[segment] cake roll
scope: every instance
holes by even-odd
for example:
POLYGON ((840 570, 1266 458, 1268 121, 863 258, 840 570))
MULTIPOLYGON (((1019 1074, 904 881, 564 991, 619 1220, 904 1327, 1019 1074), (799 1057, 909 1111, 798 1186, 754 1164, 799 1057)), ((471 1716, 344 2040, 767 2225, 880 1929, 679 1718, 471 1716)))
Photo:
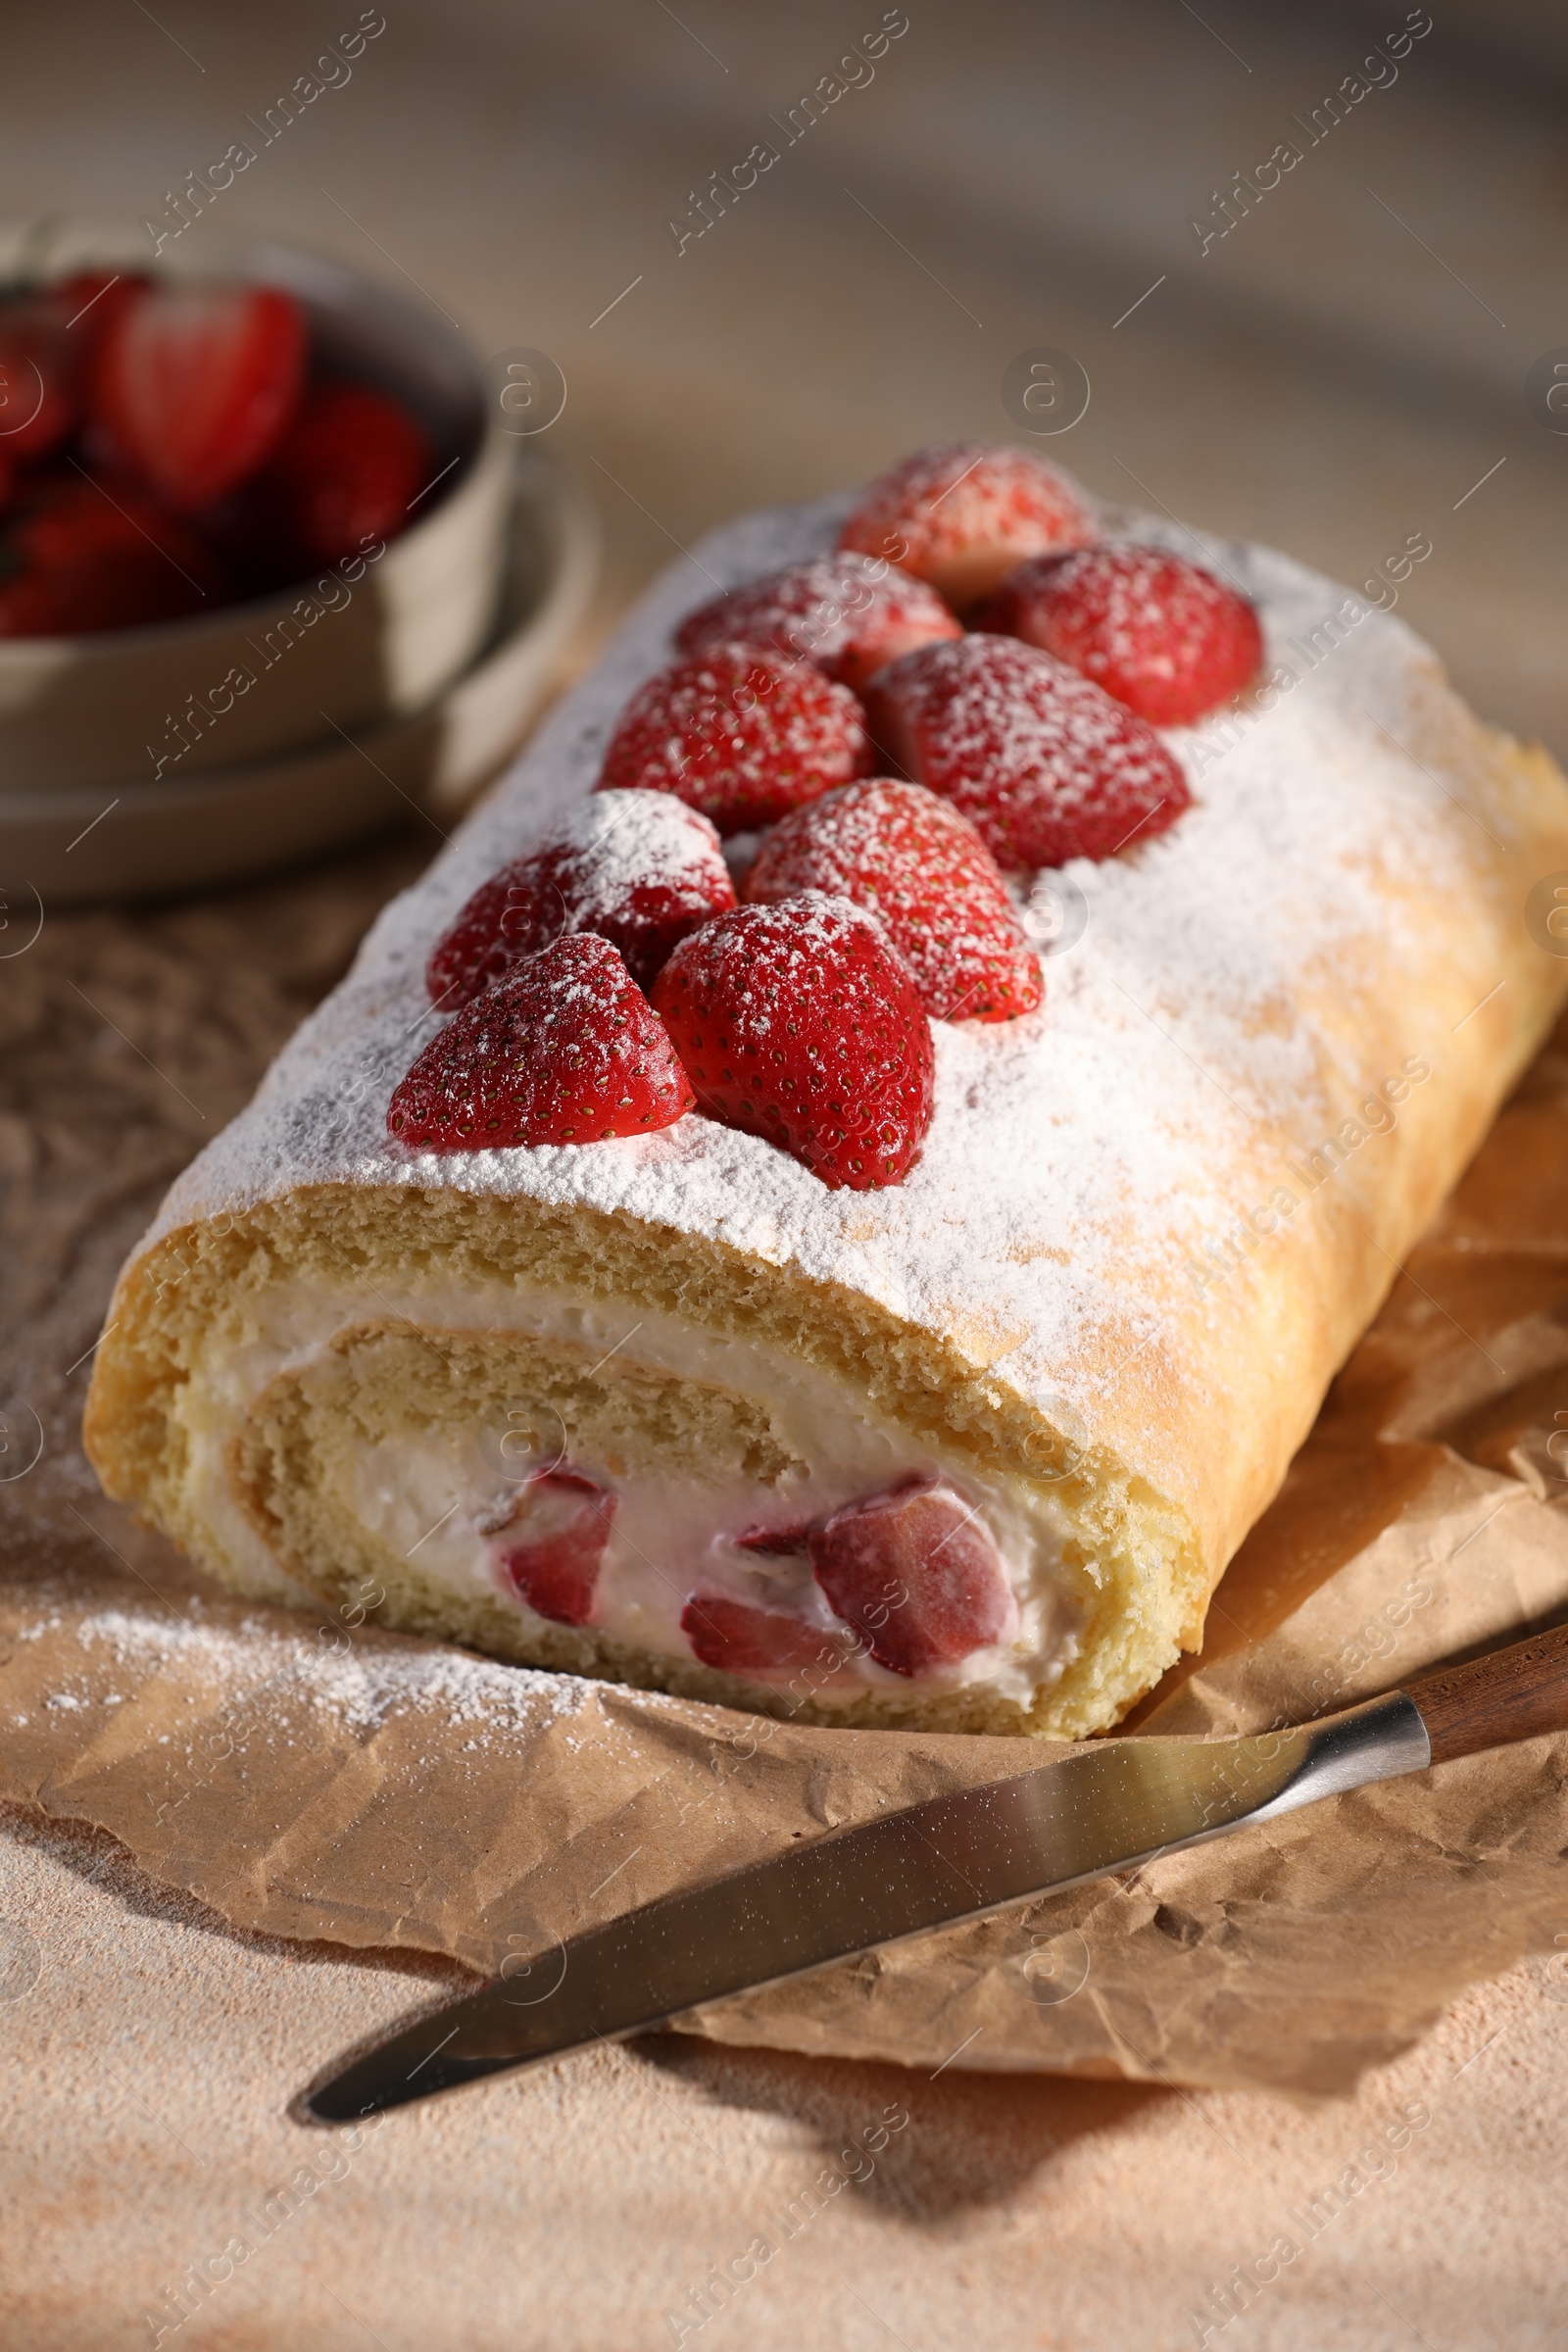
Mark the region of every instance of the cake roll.
POLYGON ((1552 1020, 1568 977, 1524 919, 1531 888, 1568 862, 1568 789, 1548 758, 1478 723, 1400 617, 1279 554, 1075 501, 1059 544, 1013 534, 999 564, 905 536, 889 500, 832 500, 738 519, 672 566, 424 877, 381 913, 347 978, 279 1055, 252 1103, 179 1179, 121 1276, 94 1363, 85 1443, 104 1487, 242 1592, 444 1639, 491 1655, 821 1723, 1075 1738, 1112 1725, 1200 1633, 1213 1588, 1311 1424, 1329 1383, 1552 1020), (674 662, 725 658, 723 595, 789 568, 807 625, 843 547, 894 575, 887 645, 828 622, 760 656, 783 706, 803 658, 815 664, 802 802, 828 792, 878 824, 933 789, 998 883, 974 992, 939 1003, 912 948, 901 960, 892 897, 869 911, 819 862, 729 773, 722 823, 675 841, 663 823, 694 772, 626 719, 674 662), (942 731, 942 690, 993 647, 1048 702, 1077 689, 1055 653, 1061 563, 1093 567, 1097 539, 1201 565, 1245 602, 1249 681, 1202 716, 1138 722, 1144 817, 1079 856, 1021 790, 1001 806, 984 728, 942 731), (714 940, 764 968, 795 921, 772 1018, 827 996, 855 1052, 885 1022, 904 1040, 896 1116, 817 1156, 731 1098, 688 1001, 714 940), (565 875, 607 830, 603 785, 668 887, 640 931, 589 913, 568 939, 517 938, 493 970, 462 953, 466 913, 541 842, 565 875), (576 1046, 531 1076, 530 1124, 508 1126, 483 1091, 439 1128, 443 1039, 496 1054, 549 978, 552 1004, 612 1005, 626 1084, 604 1127, 572 1108, 576 1046))

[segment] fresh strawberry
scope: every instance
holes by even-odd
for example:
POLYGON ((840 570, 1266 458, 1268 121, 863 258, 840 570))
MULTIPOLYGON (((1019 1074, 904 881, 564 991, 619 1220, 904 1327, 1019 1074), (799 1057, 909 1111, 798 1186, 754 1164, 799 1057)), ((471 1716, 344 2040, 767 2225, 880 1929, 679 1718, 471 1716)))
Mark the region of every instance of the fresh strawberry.
POLYGON ((86 368, 105 326, 148 282, 141 273, 84 270, 56 283, 12 296, 0 304, 0 453, 9 465, 33 462, 55 450, 80 422, 86 368))
POLYGON ((1102 858, 1172 824, 1192 800, 1183 772, 1152 728, 1076 671, 1013 638, 977 633, 906 655, 880 674, 866 699, 873 729, 891 762, 952 801, 970 817, 1002 867, 1058 866, 1075 856, 1102 858))
POLYGON ((981 627, 1022 639, 1068 664, 1154 725, 1188 725, 1238 693, 1255 675, 1262 657, 1262 636, 1253 607, 1202 566, 1155 547, 1099 547, 1065 556, 1032 561, 1010 575, 981 618, 981 627))
POLYGON ((331 564, 374 541, 387 542, 433 507, 433 499, 412 506, 438 471, 432 444, 422 427, 403 405, 367 385, 327 380, 309 389, 303 406, 251 484, 250 499, 284 551, 284 567, 299 573, 331 564))
POLYGON ((96 269, 83 270, 55 282, 47 290, 47 298, 57 311, 78 365, 84 365, 94 357, 113 320, 146 291, 151 281, 143 272, 96 269))
POLYGON ((724 834, 759 828, 835 785, 870 771, 872 755, 859 704, 850 691, 781 655, 726 643, 658 673, 635 694, 622 713, 607 752, 599 791, 637 787, 666 791, 706 813, 724 834))
POLYGON ((9 464, 32 463, 54 451, 75 427, 80 414, 80 370, 66 332, 66 315, 46 293, 15 296, 0 306, 0 449, 9 464))
POLYGON ((839 547, 889 560, 934 585, 955 609, 962 611, 992 592, 1008 572, 1027 558, 1086 546, 1100 537, 1096 517, 1083 496, 1066 476, 1031 453, 1012 447, 980 443, 951 443, 924 448, 871 484, 840 532, 839 547))
POLYGON ((591 1621, 599 1574, 617 1503, 615 1494, 575 1472, 554 1469, 536 1474, 521 1489, 514 1514, 503 1531, 498 1565, 511 1587, 537 1615, 558 1623, 579 1627, 591 1621))
POLYGON ((792 566, 720 595, 689 615, 675 634, 682 655, 701 656, 725 642, 743 644, 812 663, 826 675, 858 692, 884 663, 924 643, 958 636, 960 628, 936 592, 910 574, 859 554, 848 552, 792 566))
POLYGON ((94 482, 75 474, 62 481, 41 481, 23 493, 0 528, 0 637, 72 635, 149 625, 215 609, 224 599, 225 583, 209 551, 189 529, 138 493, 118 484, 113 495, 94 482))
POLYGON ((996 1545, 982 1519, 952 1488, 941 1482, 918 1482, 853 1503, 826 1520, 808 1540, 814 1578, 837 1615, 860 1636, 875 1661, 900 1675, 918 1676, 1012 1638, 1017 1630, 1017 1608, 996 1545))
POLYGON ((612 943, 645 992, 676 943, 702 923, 735 906, 735 891, 710 820, 664 792, 629 791, 611 796, 591 796, 559 821, 541 843, 491 877, 469 900, 431 955, 426 977, 431 1000, 451 1011, 483 992, 493 981, 563 933, 592 932, 612 943))
POLYGON ((667 1127, 693 1106, 694 1096, 662 1027, 610 943, 583 934, 559 939, 464 1008, 424 1049, 393 1094, 386 1120, 390 1134, 413 1148, 440 1152, 584 1143, 667 1127))
POLYGON ((116 454, 177 511, 194 514, 213 504, 257 470, 272 451, 298 406, 304 379, 307 334, 304 313, 293 296, 274 287, 162 283, 120 309, 99 343, 89 384, 93 420, 116 454))
POLYGON ((912 982, 876 922, 846 900, 811 893, 769 906, 746 906, 704 926, 677 946, 655 984, 654 999, 705 1112, 728 1125, 761 1137, 796 1158, 830 1188, 867 1189, 901 1182, 917 1157, 932 1115, 933 1062, 931 1034, 912 982))
POLYGON ((679 1622, 698 1659, 710 1667, 742 1674, 766 1675, 805 1666, 832 1666, 848 1653, 848 1640, 812 1626, 804 1617, 751 1603, 728 1593, 700 1588, 687 1598, 679 1622))
POLYGON ((767 832, 746 878, 745 895, 750 903, 772 903, 812 889, 848 897, 876 916, 912 976, 926 1012, 934 1018, 999 1021, 1035 1009, 1043 994, 1039 958, 1027 939, 1000 870, 974 826, 957 808, 918 784, 874 778, 845 786, 784 818, 767 832))

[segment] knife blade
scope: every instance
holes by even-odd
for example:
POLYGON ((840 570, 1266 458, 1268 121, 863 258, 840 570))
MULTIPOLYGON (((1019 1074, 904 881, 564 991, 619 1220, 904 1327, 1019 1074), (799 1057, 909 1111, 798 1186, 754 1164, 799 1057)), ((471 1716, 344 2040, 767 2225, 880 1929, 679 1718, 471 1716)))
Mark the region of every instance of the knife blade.
POLYGON ((1322 1720, 1265 1735, 1211 1740, 1110 1739, 1070 1757, 849 1827, 694 1888, 664 1896, 542 1951, 450 2007, 415 2023, 320 2081, 302 2102, 305 2121, 348 2124, 505 2070, 547 2062, 579 2047, 654 2029, 702 2003, 764 1986, 964 1919, 979 1917, 1268 1819, 1362 1784, 1422 1769, 1432 1760, 1427 1726, 1412 1699, 1400 1691, 1322 1720))

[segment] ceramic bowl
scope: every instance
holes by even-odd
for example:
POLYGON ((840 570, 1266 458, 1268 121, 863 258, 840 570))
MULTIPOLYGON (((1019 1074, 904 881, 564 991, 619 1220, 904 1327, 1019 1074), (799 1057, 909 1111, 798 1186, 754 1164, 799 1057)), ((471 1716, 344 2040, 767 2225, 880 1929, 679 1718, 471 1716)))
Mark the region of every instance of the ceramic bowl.
POLYGON ((307 748, 222 769, 183 772, 153 785, 0 792, 0 962, 25 949, 47 909, 108 900, 155 899, 244 880, 332 851, 418 812, 435 849, 470 800, 502 766, 558 682, 597 575, 600 534, 592 510, 559 469, 531 451, 518 465, 508 531, 506 575, 496 623, 474 662, 416 711, 327 735, 307 748))
MULTIPOLYGON (((156 626, 74 637, 0 640, 0 793, 167 783, 190 771, 236 767, 323 739, 334 724, 351 730, 421 710, 468 665, 492 629, 507 561, 515 444, 486 401, 478 360, 433 305, 416 303, 336 264, 261 239, 216 239, 201 224, 186 250, 176 243, 155 265, 173 275, 241 278, 286 286, 306 307, 316 351, 332 366, 403 398, 422 420, 436 450, 427 512, 352 579, 352 563, 249 603, 156 626)), ((24 271, 55 276, 90 265, 149 268, 148 242, 129 231, 70 223, 47 230, 0 229, 0 282, 24 271)))

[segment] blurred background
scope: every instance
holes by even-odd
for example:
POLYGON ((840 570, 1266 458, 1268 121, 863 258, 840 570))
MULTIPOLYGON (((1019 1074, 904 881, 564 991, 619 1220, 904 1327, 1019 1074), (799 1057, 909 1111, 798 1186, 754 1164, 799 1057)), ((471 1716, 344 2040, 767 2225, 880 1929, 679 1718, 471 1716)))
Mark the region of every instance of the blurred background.
POLYGON ((1568 442, 1526 398, 1527 372, 1568 339, 1563 270, 1568 24, 1552 0, 1364 0, 1308 8, 1257 0, 798 0, 786 10, 709 0, 593 0, 573 6, 449 0, 219 9, 198 0, 10 11, 0 214, 152 219, 345 32, 384 21, 342 80, 306 106, 183 238, 260 229, 334 256, 457 318, 483 354, 535 346, 564 370, 569 397, 547 441, 601 510, 608 557, 580 660, 643 579, 737 507, 816 495, 937 436, 1025 437, 1001 393, 1015 355, 1044 347, 1070 352, 1091 381, 1088 413, 1042 447, 1097 491, 1276 543, 1352 582, 1415 531, 1433 540, 1400 604, 1487 713, 1568 749, 1562 498, 1568 442), (779 159, 737 196, 734 172, 761 141, 779 159), (829 75, 840 90, 812 120, 790 111, 829 75), (1300 158, 1264 186, 1281 143, 1300 158))

